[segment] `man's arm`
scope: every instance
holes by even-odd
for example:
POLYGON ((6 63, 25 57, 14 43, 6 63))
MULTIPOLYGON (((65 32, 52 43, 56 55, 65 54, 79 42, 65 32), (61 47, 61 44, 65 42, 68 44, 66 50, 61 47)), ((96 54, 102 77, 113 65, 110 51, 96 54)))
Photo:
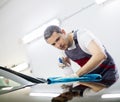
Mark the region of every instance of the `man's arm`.
POLYGON ((79 76, 80 76, 84 74, 86 74, 91 71, 104 61, 107 57, 105 53, 101 47, 93 40, 92 39, 88 45, 88 49, 92 56, 88 62, 75 73, 79 76))

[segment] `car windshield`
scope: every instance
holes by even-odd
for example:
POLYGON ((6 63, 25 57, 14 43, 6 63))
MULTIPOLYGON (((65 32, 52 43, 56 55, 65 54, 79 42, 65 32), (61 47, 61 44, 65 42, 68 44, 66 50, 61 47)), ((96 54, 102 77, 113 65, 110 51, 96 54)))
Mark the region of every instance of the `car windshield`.
POLYGON ((1 94, 5 92, 9 92, 9 91, 18 87, 22 86, 22 84, 14 81, 14 80, 9 79, 11 78, 6 78, 2 76, 0 76, 0 92, 1 94))
POLYGON ((20 89, 25 87, 33 85, 37 83, 44 83, 46 80, 40 78, 38 79, 35 78, 21 73, 8 69, 9 68, 0 67, 0 95, 6 93, 20 89))

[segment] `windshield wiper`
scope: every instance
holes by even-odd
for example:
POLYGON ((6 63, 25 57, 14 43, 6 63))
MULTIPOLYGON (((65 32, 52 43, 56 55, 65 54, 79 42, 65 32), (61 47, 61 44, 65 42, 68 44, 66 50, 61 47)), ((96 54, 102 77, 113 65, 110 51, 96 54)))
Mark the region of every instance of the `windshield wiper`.
POLYGON ((46 83, 48 81, 46 79, 42 78, 38 78, 38 79, 24 74, 17 72, 7 68, 3 67, 0 66, 0 70, 1 69, 10 73, 14 74, 27 80, 33 83, 46 83))

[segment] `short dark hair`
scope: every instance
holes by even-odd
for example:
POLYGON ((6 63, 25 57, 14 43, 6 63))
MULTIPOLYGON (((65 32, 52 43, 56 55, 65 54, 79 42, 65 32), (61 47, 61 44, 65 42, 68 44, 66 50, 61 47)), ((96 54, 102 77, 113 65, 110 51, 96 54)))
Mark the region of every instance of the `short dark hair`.
POLYGON ((44 32, 44 39, 48 39, 50 37, 52 37, 50 36, 54 33, 53 32, 61 33, 61 28, 55 25, 51 25, 47 27, 44 32))

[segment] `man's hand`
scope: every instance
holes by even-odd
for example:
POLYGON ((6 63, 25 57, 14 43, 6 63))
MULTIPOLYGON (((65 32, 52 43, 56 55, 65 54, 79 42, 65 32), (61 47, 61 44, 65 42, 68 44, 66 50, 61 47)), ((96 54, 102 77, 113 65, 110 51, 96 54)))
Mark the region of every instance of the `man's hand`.
POLYGON ((64 59, 66 58, 60 58, 58 59, 59 61, 58 65, 60 68, 69 67, 70 67, 70 64, 64 59))

